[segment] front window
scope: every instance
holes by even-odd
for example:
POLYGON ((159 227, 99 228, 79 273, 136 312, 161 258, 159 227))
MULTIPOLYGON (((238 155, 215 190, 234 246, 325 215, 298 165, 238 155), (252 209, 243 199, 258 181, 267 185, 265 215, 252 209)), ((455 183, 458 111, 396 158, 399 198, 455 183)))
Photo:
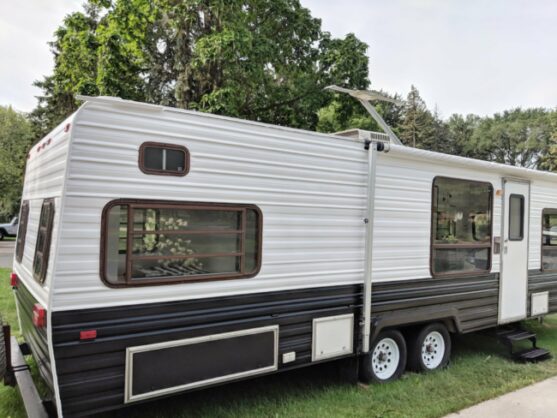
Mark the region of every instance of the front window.
POLYGON ((487 183, 439 177, 434 180, 433 185, 431 255, 431 268, 433 275, 441 275, 461 273, 485 272, 490 270, 491 262, 492 201, 493 187, 487 183))
POLYGON ((135 202, 123 200, 108 203, 103 215, 103 232, 102 277, 109 285, 137 285, 187 281, 225 279, 251 277, 258 272, 261 260, 261 213, 257 207, 250 205, 197 204, 135 202))
POLYGON ((544 209, 542 216, 542 270, 557 270, 557 209, 544 209))
POLYGON ((29 201, 23 201, 21 208, 21 215, 20 213, 21 221, 18 227, 16 247, 15 253, 17 262, 21 263, 23 256, 24 251, 27 228, 28 219, 29 213, 29 201))
POLYGON ((40 215, 36 246, 33 264, 33 275, 36 280, 41 283, 44 283, 46 276, 48 263, 54 215, 54 199, 47 199, 43 201, 40 215))

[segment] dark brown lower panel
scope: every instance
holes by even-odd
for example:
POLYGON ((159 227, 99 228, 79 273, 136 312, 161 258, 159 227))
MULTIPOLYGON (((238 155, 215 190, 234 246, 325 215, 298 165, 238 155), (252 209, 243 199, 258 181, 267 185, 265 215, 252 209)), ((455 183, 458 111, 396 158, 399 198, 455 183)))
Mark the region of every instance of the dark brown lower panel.
POLYGON ((46 328, 38 328, 33 325, 33 308, 37 301, 21 281, 15 291, 15 296, 17 301, 19 317, 22 329, 21 331, 27 344, 30 348, 38 367, 40 373, 50 390, 52 391, 53 385, 51 367, 47 339, 46 328))
MULTIPOLYGON (((126 348, 143 345, 273 325, 279 325, 279 358, 278 371, 304 366, 311 364, 312 320, 319 317, 355 313, 355 347, 360 347, 358 326, 362 301, 362 285, 348 285, 331 287, 303 289, 197 300, 145 304, 109 308, 54 312, 52 317, 54 348, 62 407, 65 416, 77 416, 122 407, 124 403, 126 348), (98 331, 95 341, 79 341, 79 331, 90 329, 98 331), (282 353, 296 351, 296 362, 284 364, 280 361, 282 353)), ((495 326, 497 322, 498 282, 497 274, 462 278, 408 280, 373 284, 372 311, 373 321, 378 326, 389 323, 393 326, 413 323, 435 319, 448 313, 455 317, 457 331, 466 332, 495 326)))

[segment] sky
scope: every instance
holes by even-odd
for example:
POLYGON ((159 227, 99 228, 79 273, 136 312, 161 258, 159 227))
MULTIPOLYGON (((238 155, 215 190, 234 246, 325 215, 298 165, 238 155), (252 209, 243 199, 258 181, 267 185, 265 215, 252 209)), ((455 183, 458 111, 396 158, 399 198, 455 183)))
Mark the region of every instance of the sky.
MULTIPOLYGON (((441 116, 447 118, 453 113, 486 115, 517 107, 540 107, 555 108, 557 104, 557 0, 301 0, 302 4, 311 10, 313 16, 322 19, 322 27, 337 37, 352 32, 369 46, 371 88, 406 95, 412 84, 416 86, 430 108, 437 107, 441 116)), ((81 8, 82 0, 0 0, 0 105, 11 105, 20 111, 30 111, 35 105, 39 91, 31 83, 52 71, 52 56, 47 43, 65 15, 81 8)))

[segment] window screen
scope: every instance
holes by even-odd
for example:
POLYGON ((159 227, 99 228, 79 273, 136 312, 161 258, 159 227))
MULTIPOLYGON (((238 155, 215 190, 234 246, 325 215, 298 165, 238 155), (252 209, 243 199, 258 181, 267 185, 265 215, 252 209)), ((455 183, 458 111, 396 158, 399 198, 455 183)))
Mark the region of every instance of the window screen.
POLYGON ((433 185, 431 255, 431 271, 435 275, 481 272, 490 271, 491 261, 492 199, 493 190, 491 184, 466 180, 439 177, 434 180, 433 185))
POLYGON ((542 215, 542 270, 557 270, 557 209, 544 209, 542 215))
POLYGON ((54 215, 54 199, 47 199, 43 201, 40 215, 36 246, 33 264, 33 276, 38 282, 43 283, 46 277, 50 247, 54 215))
POLYGON ((17 235, 16 250, 16 258, 17 262, 21 263, 23 256, 25 244, 25 240, 27 231, 27 227, 29 212, 29 201, 23 201, 21 208, 19 222, 17 235))
POLYGON ((509 198, 509 240, 514 241, 521 241, 524 236, 524 196, 520 195, 512 194, 509 198))
POLYGON ((168 282, 237 278, 241 278, 255 275, 259 268, 261 257, 261 214, 257 206, 247 205, 152 203, 144 202, 118 201, 109 204, 103 213, 103 279, 110 285, 131 285, 154 284, 168 282))
POLYGON ((189 153, 186 147, 170 144, 166 144, 149 142, 141 145, 139 152, 139 162, 140 168, 145 174, 166 175, 183 176, 187 174, 189 170, 189 153))

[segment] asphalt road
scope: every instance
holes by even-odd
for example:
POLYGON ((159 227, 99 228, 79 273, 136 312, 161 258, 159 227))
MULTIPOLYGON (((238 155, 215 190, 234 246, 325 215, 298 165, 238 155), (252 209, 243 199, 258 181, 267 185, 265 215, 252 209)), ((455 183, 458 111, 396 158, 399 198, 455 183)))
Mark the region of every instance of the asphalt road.
POLYGON ((11 268, 12 266, 13 257, 15 245, 15 240, 9 240, 3 239, 5 240, 0 241, 0 268, 11 268))

